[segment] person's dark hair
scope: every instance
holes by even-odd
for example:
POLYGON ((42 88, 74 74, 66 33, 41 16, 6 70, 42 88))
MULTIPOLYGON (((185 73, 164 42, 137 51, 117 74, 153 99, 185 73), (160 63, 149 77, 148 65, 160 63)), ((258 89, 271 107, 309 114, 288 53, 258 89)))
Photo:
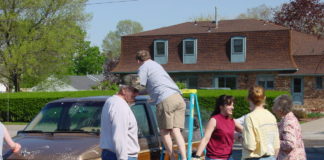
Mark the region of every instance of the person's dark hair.
POLYGON ((220 107, 222 106, 231 105, 234 101, 234 97, 232 96, 226 95, 222 95, 217 98, 219 99, 216 99, 216 105, 214 110, 212 114, 210 115, 213 116, 220 113, 220 107))
POLYGON ((135 58, 137 59, 135 60, 138 60, 142 62, 147 61, 145 60, 151 59, 150 52, 146 50, 142 50, 138 51, 135 58))

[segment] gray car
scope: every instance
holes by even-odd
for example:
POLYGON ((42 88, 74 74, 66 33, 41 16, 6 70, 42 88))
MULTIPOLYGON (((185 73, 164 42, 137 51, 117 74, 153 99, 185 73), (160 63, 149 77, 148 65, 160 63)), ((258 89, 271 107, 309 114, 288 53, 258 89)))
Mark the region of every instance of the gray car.
MULTIPOLYGON (((101 111, 103 106, 108 96, 101 96, 97 97, 71 98, 56 100, 48 103, 32 121, 28 124, 24 130, 18 132, 18 133, 14 140, 22 145, 21 153, 11 154, 8 148, 4 147, 3 154, 7 153, 8 159, 13 160, 13 159, 62 160, 100 160, 101 152, 99 145, 100 125, 101 111)), ((155 105, 150 104, 149 101, 148 96, 138 96, 136 99, 136 103, 131 108, 134 113, 138 123, 139 131, 138 136, 141 150, 138 159, 159 159, 160 157, 162 145, 159 135, 155 114, 155 105)), ((197 146, 200 138, 199 129, 196 129, 193 137, 194 141, 193 148, 197 146)), ((182 131, 184 136, 187 140, 187 130, 185 129, 182 131)))

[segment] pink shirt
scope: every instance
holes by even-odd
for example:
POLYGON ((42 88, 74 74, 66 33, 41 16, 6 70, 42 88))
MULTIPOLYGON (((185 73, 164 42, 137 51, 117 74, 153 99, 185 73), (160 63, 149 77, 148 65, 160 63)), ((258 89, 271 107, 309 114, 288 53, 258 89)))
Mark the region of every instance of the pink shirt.
POLYGON ((306 160, 306 155, 303 140, 302 141, 301 127, 297 119, 292 112, 290 112, 284 116, 279 123, 278 128, 279 126, 280 140, 280 149, 279 154, 277 160, 306 160))
POLYGON ((212 118, 216 119, 216 126, 207 145, 207 152, 206 156, 209 158, 214 159, 225 159, 229 158, 232 152, 232 149, 234 141, 234 136, 235 124, 233 119, 225 116, 221 114, 218 114, 212 117, 212 118))

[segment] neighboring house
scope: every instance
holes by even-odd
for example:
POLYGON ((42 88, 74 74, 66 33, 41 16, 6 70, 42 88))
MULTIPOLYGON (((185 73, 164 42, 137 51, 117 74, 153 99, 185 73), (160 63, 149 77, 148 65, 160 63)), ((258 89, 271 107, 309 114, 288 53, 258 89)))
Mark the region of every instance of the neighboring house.
POLYGON ((6 84, 0 83, 0 93, 3 93, 7 91, 7 87, 4 85, 6 84))
POLYGON ((295 104, 316 105, 324 105, 324 89, 323 85, 324 71, 324 39, 315 36, 294 31, 282 26, 277 25, 265 21, 253 19, 243 19, 239 20, 225 20, 217 22, 217 29, 215 23, 206 21, 198 22, 189 22, 130 35, 122 36, 122 43, 120 61, 116 68, 112 72, 123 74, 136 73, 139 66, 135 60, 135 55, 138 50, 145 49, 150 51, 153 59, 162 65, 175 80, 185 82, 189 88, 246 89, 255 84, 258 84, 270 90, 283 90, 290 91, 293 97, 295 104))
POLYGON ((104 79, 103 75, 88 75, 84 76, 68 76, 66 77, 62 80, 55 78, 51 77, 47 79, 47 81, 40 84, 36 86, 31 89, 33 91, 77 91, 88 90, 92 90, 92 87, 97 85, 101 83, 104 79))

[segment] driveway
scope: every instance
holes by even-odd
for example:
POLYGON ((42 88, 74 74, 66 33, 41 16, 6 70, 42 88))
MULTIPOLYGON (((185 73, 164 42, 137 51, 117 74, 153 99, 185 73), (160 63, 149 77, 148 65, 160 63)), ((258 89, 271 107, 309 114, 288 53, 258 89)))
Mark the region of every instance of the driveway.
POLYGON ((17 131, 22 130, 24 129, 26 125, 5 125, 8 130, 10 135, 11 135, 11 137, 15 136, 17 133, 17 131))
MULTIPOLYGON (((316 160, 323 159, 324 155, 324 127, 322 127, 324 123, 324 118, 320 119, 305 123, 301 125, 302 129, 303 139, 305 144, 305 148, 308 160, 316 160)), ((17 131, 20 130, 24 129, 25 125, 5 125, 7 128, 9 132, 12 137, 16 135, 17 131)), ((241 158, 241 149, 242 149, 240 144, 235 144, 233 152, 233 156, 234 160, 240 160, 241 158)))

